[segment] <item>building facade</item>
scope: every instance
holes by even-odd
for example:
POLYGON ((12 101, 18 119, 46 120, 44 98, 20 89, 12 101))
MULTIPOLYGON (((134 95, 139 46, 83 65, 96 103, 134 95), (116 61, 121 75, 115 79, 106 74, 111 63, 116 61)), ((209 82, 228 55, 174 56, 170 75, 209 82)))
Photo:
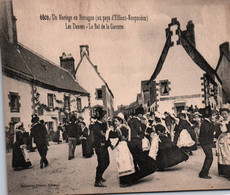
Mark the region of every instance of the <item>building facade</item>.
POLYGON ((108 85, 101 75, 98 70, 98 66, 93 64, 89 56, 89 49, 88 45, 81 45, 80 48, 80 56, 81 58, 76 68, 76 78, 77 82, 87 90, 90 94, 90 102, 91 114, 93 114, 93 108, 97 106, 100 106, 107 111, 107 117, 113 117, 114 113, 114 98, 113 94, 108 85))
POLYGON ((199 108, 204 108, 205 106, 209 106, 213 109, 219 109, 222 104, 222 83, 216 72, 203 57, 196 48, 195 41, 194 25, 191 20, 188 22, 186 30, 182 31, 179 22, 174 17, 166 30, 166 41, 162 52, 156 67, 148 83, 149 84, 154 81, 156 85, 155 103, 155 111, 165 112, 165 111, 178 113, 182 110, 187 110, 191 105, 196 106, 199 108))
POLYGON ((31 119, 31 115, 36 114, 47 123, 48 130, 56 130, 58 123, 69 119, 70 115, 75 114, 85 116, 89 116, 89 93, 79 85, 71 74, 66 69, 51 62, 35 52, 19 43, 17 39, 16 19, 13 15, 12 1, 5 1, 1 3, 0 31, 0 40, 2 60, 2 71, 4 99, 4 114, 5 126, 13 131, 15 122, 23 122, 26 131, 30 131, 31 119))

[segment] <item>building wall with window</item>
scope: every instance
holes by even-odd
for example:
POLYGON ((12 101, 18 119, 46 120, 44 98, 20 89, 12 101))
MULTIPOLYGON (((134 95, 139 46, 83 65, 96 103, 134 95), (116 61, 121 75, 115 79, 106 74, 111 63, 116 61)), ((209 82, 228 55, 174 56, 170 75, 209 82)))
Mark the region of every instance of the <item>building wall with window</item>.
POLYGON ((3 87, 3 91, 4 105, 4 112, 5 126, 10 126, 11 122, 15 123, 20 121, 24 123, 24 127, 26 131, 29 131, 31 122, 31 116, 33 113, 32 107, 31 92, 31 88, 32 90, 30 83, 29 83, 8 77, 3 74, 2 78, 3 80, 3 86, 7 86, 8 87, 3 87), (15 98, 10 95, 13 94, 14 96, 18 96, 18 99, 15 98))
POLYGON ((76 79, 79 84, 90 93, 90 102, 91 106, 98 105, 102 105, 103 107, 103 97, 102 88, 104 84, 103 82, 97 74, 93 67, 90 65, 86 58, 84 59, 83 59, 82 63, 79 67, 77 72, 76 79))
POLYGON ((155 100, 156 110, 164 113, 165 111, 178 113, 182 110, 187 110, 191 105, 200 108, 204 108, 205 106, 209 106, 213 109, 220 109, 222 102, 222 85, 218 75, 216 72, 208 63, 197 49, 195 41, 194 25, 192 21, 188 21, 185 31, 181 29, 180 23, 176 18, 172 18, 171 22, 166 29, 166 41, 156 67, 151 77, 149 83, 154 80, 156 83, 156 96, 155 100))
POLYGON ((171 47, 168 54, 163 67, 156 79, 157 99, 157 103, 158 111, 162 112, 167 111, 171 112, 178 111, 176 108, 180 109, 188 107, 192 105, 196 105, 200 108, 204 107, 202 94, 202 82, 201 78, 205 72, 198 67, 187 54, 185 50, 183 49, 181 45, 176 45, 175 47, 171 47))
POLYGON ((90 93, 90 107, 93 108, 93 107, 98 105, 103 107, 107 112, 107 117, 112 117, 113 115, 114 110, 113 105, 113 98, 110 92, 103 81, 100 77, 100 73, 98 71, 96 65, 95 67, 90 64, 86 58, 83 58, 83 59, 80 65, 77 70, 76 77, 77 82, 88 92, 90 93))
POLYGON ((36 93, 40 94, 38 100, 39 102, 35 108, 37 110, 42 109, 42 115, 38 116, 46 122, 53 122, 53 128, 56 132, 57 126, 60 122, 63 123, 63 121, 68 120, 71 114, 75 114, 77 116, 83 116, 86 120, 84 121, 89 121, 90 111, 89 113, 88 97, 86 96, 80 96, 79 94, 75 94, 66 92, 61 92, 48 89, 41 87, 35 87, 37 88, 36 93), (78 105, 82 105, 79 108, 78 105))

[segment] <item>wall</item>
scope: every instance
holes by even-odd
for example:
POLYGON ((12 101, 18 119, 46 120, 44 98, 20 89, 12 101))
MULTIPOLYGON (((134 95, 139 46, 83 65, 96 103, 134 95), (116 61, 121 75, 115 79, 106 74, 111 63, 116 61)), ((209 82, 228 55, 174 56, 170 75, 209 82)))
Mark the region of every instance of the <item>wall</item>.
POLYGON ((91 107, 97 105, 103 105, 103 100, 97 100, 96 97, 96 88, 102 88, 102 85, 104 85, 103 81, 101 80, 97 74, 94 69, 89 63, 86 58, 84 58, 77 72, 76 79, 79 84, 88 92, 90 93, 90 99, 91 107))
POLYGON ((107 110, 107 113, 109 108, 110 112, 110 115, 113 115, 113 109, 114 111, 113 104, 113 99, 110 93, 104 83, 98 75, 95 70, 91 65, 85 57, 82 62, 77 71, 76 79, 79 84, 88 92, 90 93, 90 106, 92 107, 96 105, 100 105, 105 107, 103 108, 107 110), (100 89, 98 88, 102 89, 103 93, 104 99, 103 98, 99 100, 96 97, 96 89, 100 89))
POLYGON ((9 126, 9 124, 11 121, 11 117, 20 117, 20 121, 24 123, 24 127, 26 131, 30 130, 31 119, 31 115, 33 114, 32 106, 31 93, 32 89, 30 84, 29 83, 10 78, 4 75, 2 76, 3 82, 3 87, 4 107, 4 114, 5 126, 9 126), (19 113, 13 112, 10 111, 9 101, 10 103, 10 101, 8 96, 10 92, 15 92, 19 94, 20 98, 19 103, 21 104, 20 111, 19 113))
POLYGON ((160 80, 166 80, 168 79, 170 83, 169 86, 171 89, 168 96, 160 96, 159 84, 157 87, 158 91, 157 92, 157 99, 160 100, 160 98, 170 97, 171 100, 162 101, 158 101, 156 105, 159 105, 158 110, 162 112, 166 111, 173 112, 172 108, 174 107, 174 103, 178 102, 185 102, 186 106, 197 105, 199 108, 204 107, 202 95, 202 91, 201 78, 205 72, 199 68, 193 61, 181 45, 176 45, 170 48, 162 69, 156 78, 156 82, 159 83, 160 80))
MULTIPOLYGON (((86 96, 75 95, 73 94, 62 92, 55 91, 47 89, 41 87, 37 87, 37 91, 40 95, 39 99, 41 104, 44 104, 48 106, 48 93, 55 95, 56 98, 54 98, 54 108, 64 108, 64 96, 66 95, 70 97, 70 111, 66 111, 69 113, 75 112, 77 116, 81 115, 85 118, 87 124, 89 120, 89 110, 84 110, 84 112, 78 113, 74 111, 77 111, 77 103, 76 99, 77 97, 81 98, 82 106, 82 108, 88 107, 88 97, 86 96), (61 100, 61 104, 60 102, 61 100)), ((63 122, 62 119, 60 119, 62 118, 66 118, 65 117, 64 113, 56 109, 50 111, 46 111, 44 108, 44 116, 50 116, 45 118, 50 119, 50 117, 51 117, 54 123, 54 130, 56 130, 59 122, 63 122)), ((47 122, 49 121, 44 121, 47 122)))

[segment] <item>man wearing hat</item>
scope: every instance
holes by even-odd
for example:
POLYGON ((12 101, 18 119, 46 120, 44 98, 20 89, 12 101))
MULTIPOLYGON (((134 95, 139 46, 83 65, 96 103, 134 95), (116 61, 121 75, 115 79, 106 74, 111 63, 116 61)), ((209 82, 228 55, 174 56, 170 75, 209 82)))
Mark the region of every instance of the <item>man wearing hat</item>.
POLYGON ((106 137, 107 123, 103 121, 106 113, 107 112, 100 107, 97 107, 95 110, 96 115, 95 116, 96 121, 94 123, 92 127, 92 130, 94 134, 94 142, 95 150, 97 157, 98 165, 96 169, 96 174, 94 187, 105 187, 107 186, 102 183, 103 182, 107 181, 102 177, 104 172, 107 168, 109 166, 110 160, 109 161, 108 145, 106 139, 106 137))
POLYGON ((47 153, 48 149, 47 144, 47 130, 45 126, 39 123, 39 118, 35 113, 33 116, 32 114, 32 118, 31 123, 32 121, 31 130, 31 137, 34 138, 34 141, 37 147, 39 153, 41 157, 40 164, 40 168, 42 169, 45 164, 45 168, 49 164, 47 159, 46 158, 47 153))
POLYGON ((140 107, 135 110, 135 116, 132 117, 128 122, 128 124, 131 130, 131 140, 128 144, 129 149, 134 159, 134 163, 136 172, 136 180, 137 180, 151 174, 156 171, 156 166, 155 161, 143 152, 142 145, 142 139, 144 138, 144 134, 146 126, 142 123, 140 118, 142 118, 144 111, 143 107, 140 107))

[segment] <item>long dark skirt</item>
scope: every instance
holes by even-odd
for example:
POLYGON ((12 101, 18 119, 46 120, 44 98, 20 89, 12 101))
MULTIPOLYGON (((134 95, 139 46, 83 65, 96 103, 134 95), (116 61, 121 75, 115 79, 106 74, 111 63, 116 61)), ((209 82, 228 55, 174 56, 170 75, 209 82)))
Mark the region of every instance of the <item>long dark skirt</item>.
POLYGON ((193 146, 189 147, 182 147, 181 150, 187 153, 193 151, 197 150, 197 146, 195 143, 193 146))
POLYGON ((12 163, 12 167, 15 168, 27 168, 32 165, 30 161, 28 162, 26 162, 23 154, 21 150, 20 146, 18 142, 15 142, 13 145, 13 150, 12 163))
POLYGON ((218 173, 219 175, 230 176, 230 165, 222 165, 218 163, 218 173))
POLYGON ((184 152, 177 146, 172 142, 171 141, 169 137, 164 136, 160 136, 161 143, 160 141, 159 144, 159 149, 158 151, 156 160, 158 169, 161 170, 162 170, 165 168, 174 166, 184 161, 188 160, 188 155, 184 152))
POLYGON ((128 142, 128 146, 130 151, 132 155, 134 160, 135 170, 136 171, 132 177, 133 182, 138 180, 151 174, 155 172, 156 170, 156 161, 150 157, 149 158, 148 153, 142 151, 141 147, 140 149, 141 144, 141 140, 133 140, 132 142, 128 142))
POLYGON ((83 157, 89 158, 90 157, 94 154, 93 149, 92 143, 91 143, 90 139, 85 139, 83 140, 82 141, 82 151, 83 157))
POLYGON ((120 186, 121 185, 131 185, 135 183, 139 178, 138 174, 137 173, 133 173, 133 174, 122 176, 119 177, 120 186))
POLYGON ((54 135, 53 142, 58 142, 58 143, 62 142, 60 139, 60 130, 57 130, 54 135))

